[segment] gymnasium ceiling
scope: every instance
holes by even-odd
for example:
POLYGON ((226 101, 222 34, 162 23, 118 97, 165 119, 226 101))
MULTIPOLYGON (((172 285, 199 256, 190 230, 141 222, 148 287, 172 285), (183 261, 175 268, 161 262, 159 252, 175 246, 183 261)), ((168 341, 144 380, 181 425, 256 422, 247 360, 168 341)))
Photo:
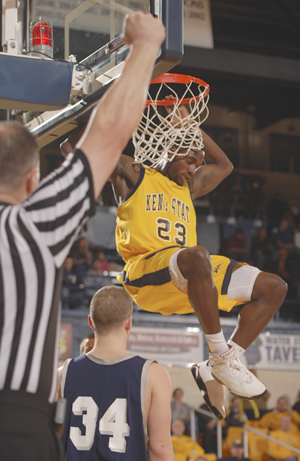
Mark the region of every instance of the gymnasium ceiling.
POLYGON ((232 110, 245 110, 256 115, 256 128, 261 129, 283 118, 300 117, 300 0, 210 0, 214 41, 214 49, 210 50, 201 48, 186 47, 184 56, 181 63, 172 70, 197 76, 207 81, 211 87, 211 103, 227 107, 232 110))

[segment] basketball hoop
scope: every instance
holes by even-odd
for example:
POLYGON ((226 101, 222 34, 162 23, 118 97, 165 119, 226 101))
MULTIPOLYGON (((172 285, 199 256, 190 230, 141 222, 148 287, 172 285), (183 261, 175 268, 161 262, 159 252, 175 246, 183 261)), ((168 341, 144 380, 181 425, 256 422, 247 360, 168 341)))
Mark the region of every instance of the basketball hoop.
POLYGON ((197 150, 202 150, 204 146, 200 126, 208 116, 209 85, 201 79, 186 75, 166 73, 152 81, 149 90, 144 112, 141 121, 132 138, 135 149, 134 158, 136 163, 141 164, 145 167, 156 167, 162 160, 171 162, 177 156, 185 156, 191 147, 197 150))

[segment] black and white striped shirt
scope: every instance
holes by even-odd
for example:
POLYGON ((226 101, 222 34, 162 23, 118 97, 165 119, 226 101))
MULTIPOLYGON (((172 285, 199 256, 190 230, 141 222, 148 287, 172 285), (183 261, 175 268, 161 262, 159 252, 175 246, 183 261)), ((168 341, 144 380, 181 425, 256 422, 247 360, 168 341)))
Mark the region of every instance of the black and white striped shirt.
POLYGON ((91 173, 87 158, 77 149, 74 154, 70 154, 60 167, 41 181, 38 187, 24 204, 14 206, 0 202, 0 389, 21 390, 42 395, 50 402, 54 400, 56 389, 56 376, 58 348, 58 336, 60 321, 59 307, 61 279, 61 268, 78 233, 89 217, 94 214, 94 194, 91 173))

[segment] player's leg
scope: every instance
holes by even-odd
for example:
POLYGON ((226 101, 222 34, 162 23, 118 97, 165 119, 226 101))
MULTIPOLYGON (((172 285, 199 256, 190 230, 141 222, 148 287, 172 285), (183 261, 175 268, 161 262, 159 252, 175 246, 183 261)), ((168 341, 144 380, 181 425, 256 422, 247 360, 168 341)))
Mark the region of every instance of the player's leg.
MULTIPOLYGON (((210 363, 205 362, 195 365, 192 370, 194 376, 202 392, 206 392, 206 396, 210 401, 211 405, 209 405, 213 412, 219 417, 223 414, 223 407, 218 401, 219 416, 215 410, 212 401, 216 399, 214 389, 211 394, 211 399, 207 388, 209 384, 215 385, 212 380, 210 364, 216 368, 213 371, 214 377, 219 379, 220 383, 226 385, 231 392, 243 398, 256 398, 262 395, 266 392, 265 386, 251 373, 244 366, 235 355, 233 348, 228 346, 225 340, 220 324, 218 309, 218 301, 216 289, 214 285, 212 274, 212 267, 210 257, 207 251, 204 247, 199 246, 188 249, 185 249, 172 256, 170 263, 171 278, 175 267, 174 260, 177 256, 177 269, 179 273, 178 278, 180 278, 180 273, 187 282, 187 290, 190 302, 198 318, 207 340, 210 352, 210 363)), ((222 392, 221 387, 218 391, 222 392)), ((229 261, 227 257, 225 261, 229 261)))
MULTIPOLYGON (((237 264, 234 266, 227 292, 228 299, 246 303, 240 313, 237 326, 228 343, 231 347, 229 351, 220 356, 215 354, 210 354, 210 362, 212 366, 212 375, 221 382, 226 382, 227 387, 236 395, 241 396, 247 391, 246 387, 259 389, 260 387, 246 367, 240 363, 239 358, 267 325, 281 305, 285 297, 287 289, 285 282, 276 275, 263 272, 251 266, 245 265, 237 264), (220 359, 230 360, 233 367, 240 370, 235 373, 223 366, 223 360, 220 359), (234 384, 235 391, 229 381, 233 375, 237 378, 234 384), (252 386, 244 386, 247 381, 252 381, 252 386), (242 370, 245 378, 240 380, 241 375, 242 370)), ((258 397, 258 395, 253 395, 253 398, 258 397)))
MULTIPOLYGON (((260 271, 254 283, 252 293, 250 294, 251 298, 248 303, 244 305, 240 312, 238 320, 238 324, 230 339, 244 349, 247 349, 268 324, 282 304, 285 298, 287 291, 287 285, 280 277, 274 274, 263 272, 260 271)), ((238 276, 239 272, 247 270, 247 266, 241 266, 237 263, 236 270, 233 274, 238 276)), ((233 296, 237 299, 238 293, 236 291, 229 296, 233 296)))
MULTIPOLYGON (((212 278, 212 266, 210 257, 208 251, 201 245, 196 247, 188 248, 178 252, 177 261, 178 268, 183 276, 187 281, 187 292, 189 299, 205 335, 211 335, 218 334, 221 330, 218 307, 218 294, 212 278)), ((225 352, 228 348, 226 342, 222 346, 225 352)))
MULTIPOLYGON (((173 255, 170 261, 170 268, 171 278, 174 284, 183 291, 187 289, 189 299, 205 335, 216 336, 220 338, 219 345, 224 351, 229 350, 221 329, 218 308, 218 295, 212 279, 212 267, 210 258, 206 249, 201 246, 193 248, 179 251, 173 255)), ((192 373, 206 403, 211 410, 220 420, 226 417, 225 405, 225 394, 223 385, 217 382, 212 376, 211 371, 211 367, 208 360, 207 360, 192 367, 192 373)))
MULTIPOLYGON (((210 258, 206 249, 202 245, 188 249, 182 249, 173 254, 170 260, 169 268, 173 284, 180 290, 187 293, 191 304, 198 318, 200 324, 206 336, 212 337, 216 336, 219 340, 218 345, 224 351, 229 350, 221 329, 218 310, 218 294, 212 279, 212 267, 210 258)), ((220 420, 226 417, 225 405, 225 397, 224 386, 216 381, 212 376, 210 362, 207 360, 192 367, 192 373, 197 384, 200 389, 204 399, 210 409, 220 420)), ((208 338, 208 341, 212 347, 216 346, 208 338)))

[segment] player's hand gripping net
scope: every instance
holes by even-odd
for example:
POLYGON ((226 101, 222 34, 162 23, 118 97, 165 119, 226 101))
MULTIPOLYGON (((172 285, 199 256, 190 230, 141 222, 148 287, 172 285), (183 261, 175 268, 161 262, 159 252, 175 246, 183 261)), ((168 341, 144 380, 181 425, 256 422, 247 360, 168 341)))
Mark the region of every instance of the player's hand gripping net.
POLYGON ((147 103, 141 121, 132 138, 135 149, 134 157, 136 162, 146 167, 156 167, 163 159, 171 162, 175 156, 185 156, 191 147, 199 150, 204 148, 200 126, 208 116, 209 84, 197 78, 189 76, 176 74, 163 74, 162 76, 152 81, 149 90, 147 103))

